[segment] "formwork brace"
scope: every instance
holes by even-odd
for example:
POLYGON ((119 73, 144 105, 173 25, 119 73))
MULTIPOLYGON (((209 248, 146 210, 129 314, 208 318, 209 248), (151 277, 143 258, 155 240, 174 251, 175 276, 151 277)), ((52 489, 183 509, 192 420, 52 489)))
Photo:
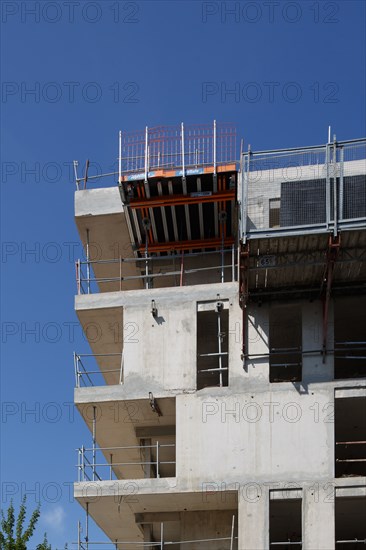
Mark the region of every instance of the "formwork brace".
POLYGON ((331 295, 334 271, 337 258, 339 254, 340 246, 340 235, 335 236, 329 235, 328 248, 326 254, 326 264, 323 277, 321 290, 322 294, 323 308, 323 344, 322 348, 323 360, 323 364, 325 361, 327 350, 327 336, 328 328, 329 306, 331 295))

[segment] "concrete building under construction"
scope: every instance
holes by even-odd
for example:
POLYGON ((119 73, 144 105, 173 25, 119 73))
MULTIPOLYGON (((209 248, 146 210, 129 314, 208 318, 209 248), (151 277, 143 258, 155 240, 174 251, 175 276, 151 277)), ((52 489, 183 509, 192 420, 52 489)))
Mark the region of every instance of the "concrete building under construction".
POLYGON ((75 309, 90 345, 90 354, 75 353, 75 404, 90 430, 90 440, 78 449, 78 478, 73 492, 87 515, 78 528, 78 550, 102 549, 259 550, 265 549, 356 550, 366 545, 366 138, 286 150, 237 152, 235 126, 215 122, 211 125, 146 128, 143 132, 119 133, 118 173, 96 176, 76 175, 75 218, 86 256, 76 264, 77 291, 75 309), (111 542, 110 546, 89 537, 90 520, 94 520, 111 542))

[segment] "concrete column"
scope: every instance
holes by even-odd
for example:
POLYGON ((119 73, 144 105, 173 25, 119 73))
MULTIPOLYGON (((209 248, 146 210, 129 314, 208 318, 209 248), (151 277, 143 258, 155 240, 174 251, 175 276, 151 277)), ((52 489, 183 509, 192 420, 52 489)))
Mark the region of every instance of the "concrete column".
POLYGON ((303 533, 302 537, 304 550, 328 550, 335 547, 335 519, 334 490, 330 483, 321 484, 315 483, 314 486, 304 490, 303 499, 303 533))
POLYGON ((267 488, 254 483, 248 484, 240 488, 238 496, 238 548, 241 550, 248 550, 269 548, 269 493, 267 488))

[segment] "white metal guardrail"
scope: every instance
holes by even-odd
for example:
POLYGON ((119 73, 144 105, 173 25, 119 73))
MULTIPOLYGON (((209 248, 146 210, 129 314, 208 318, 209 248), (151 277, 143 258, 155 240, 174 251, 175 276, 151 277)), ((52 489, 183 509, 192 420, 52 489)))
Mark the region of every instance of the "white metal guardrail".
POLYGON ((240 230, 242 240, 263 236, 290 235, 311 232, 332 232, 336 236, 341 229, 366 227, 366 138, 340 142, 335 141, 325 145, 279 150, 254 152, 249 149, 241 158, 241 191, 239 199, 241 203, 240 230))

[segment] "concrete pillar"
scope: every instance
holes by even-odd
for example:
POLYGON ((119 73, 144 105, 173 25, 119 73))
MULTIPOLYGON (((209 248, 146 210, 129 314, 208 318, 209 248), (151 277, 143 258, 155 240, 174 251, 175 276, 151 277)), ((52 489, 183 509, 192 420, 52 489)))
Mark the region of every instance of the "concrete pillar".
POLYGON ((314 485, 304 491, 303 498, 303 533, 302 537, 304 550, 328 550, 335 547, 335 520, 334 489, 330 483, 322 484, 315 483, 314 485))
POLYGON ((254 483, 248 484, 240 488, 238 496, 238 548, 241 550, 248 550, 269 548, 269 493, 267 488, 254 483))

